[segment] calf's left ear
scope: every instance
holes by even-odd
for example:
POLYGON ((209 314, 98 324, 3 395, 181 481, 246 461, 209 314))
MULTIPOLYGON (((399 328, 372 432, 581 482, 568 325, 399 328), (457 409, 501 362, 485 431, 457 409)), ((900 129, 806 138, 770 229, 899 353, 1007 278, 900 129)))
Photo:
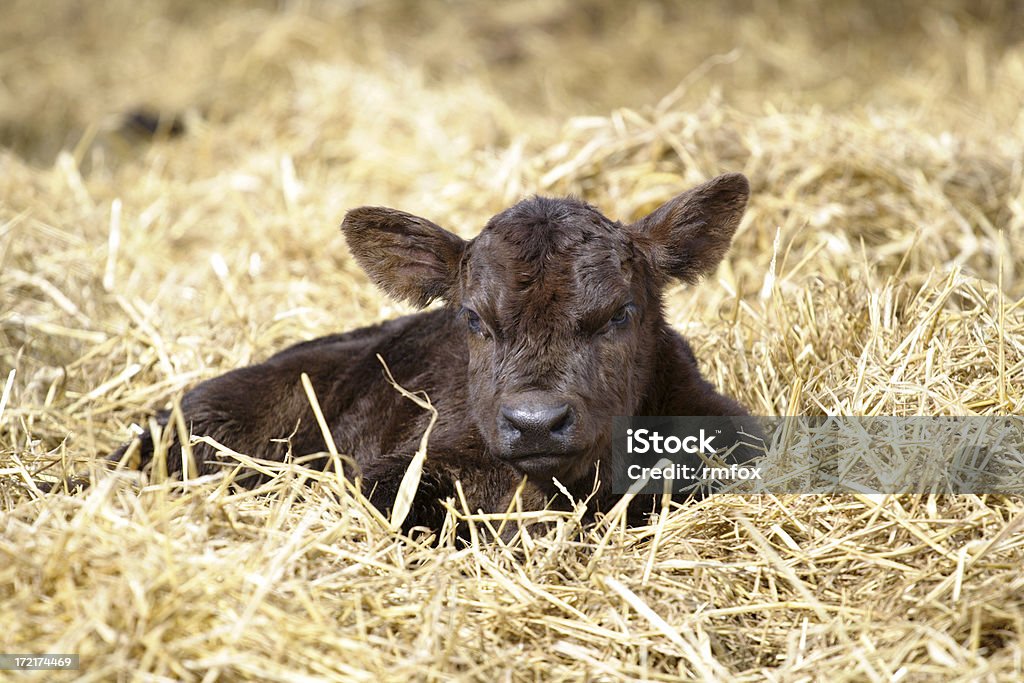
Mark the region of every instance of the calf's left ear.
POLYGON ((639 245, 646 248, 648 257, 663 274, 691 283, 714 271, 725 255, 745 210, 749 194, 749 183, 743 174, 734 173, 719 176, 671 199, 652 213, 630 226, 630 230, 637 236, 639 245))
POLYGON ((359 264, 379 287, 393 296, 423 307, 434 299, 448 297, 455 283, 463 253, 468 243, 459 237, 426 219, 393 209, 381 207, 361 207, 348 212, 342 225, 348 246, 359 264))

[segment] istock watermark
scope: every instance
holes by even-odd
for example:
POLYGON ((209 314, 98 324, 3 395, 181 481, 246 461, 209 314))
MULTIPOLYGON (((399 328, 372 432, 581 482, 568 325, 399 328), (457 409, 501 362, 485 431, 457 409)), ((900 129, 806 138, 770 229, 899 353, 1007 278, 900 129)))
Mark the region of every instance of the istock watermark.
POLYGON ((630 428, 626 430, 627 436, 627 452, 631 454, 637 453, 642 454, 650 452, 675 454, 681 452, 693 454, 698 453, 712 454, 716 452, 712 444, 715 435, 707 435, 704 429, 700 429, 699 434, 680 437, 676 435, 662 436, 659 432, 646 429, 635 429, 630 428))
POLYGON ((757 480, 761 478, 760 467, 752 463, 756 455, 765 451, 759 422, 746 418, 618 417, 613 424, 613 488, 616 493, 690 493, 697 489, 708 491, 717 490, 722 482, 757 480))
POLYGON ((616 417, 613 426, 612 482, 615 493, 678 494, 725 492, 752 493, 921 493, 1024 494, 1024 416, 967 416, 861 417, 839 416, 756 417, 662 417, 616 417))

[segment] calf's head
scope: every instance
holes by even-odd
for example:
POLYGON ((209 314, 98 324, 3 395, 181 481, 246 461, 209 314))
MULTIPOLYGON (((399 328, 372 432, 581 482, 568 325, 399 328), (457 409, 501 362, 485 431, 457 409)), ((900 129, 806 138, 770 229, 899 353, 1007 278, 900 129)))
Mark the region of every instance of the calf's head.
POLYGON ((533 478, 571 482, 584 475, 610 444, 612 416, 635 414, 650 386, 665 323, 661 309, 661 289, 672 279, 694 282, 714 269, 725 255, 745 207, 750 189, 744 175, 723 175, 674 198, 630 226, 610 220, 592 207, 575 199, 528 198, 492 218, 476 238, 467 241, 422 218, 388 208, 364 207, 349 211, 342 226, 350 248, 363 269, 388 293, 422 306, 434 299, 444 299, 457 319, 468 346, 467 382, 472 421, 491 451, 533 478))

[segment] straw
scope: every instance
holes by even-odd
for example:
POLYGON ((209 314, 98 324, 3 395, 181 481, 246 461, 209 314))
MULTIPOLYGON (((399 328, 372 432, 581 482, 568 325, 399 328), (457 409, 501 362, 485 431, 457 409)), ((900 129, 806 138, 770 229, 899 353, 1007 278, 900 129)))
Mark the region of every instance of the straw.
MULTIPOLYGON (((454 3, 224 3, 110 0, 74 4, 10 0, 0 23, 0 522, 0 653, 80 653, 81 672, 26 674, 28 680, 739 680, 1019 680, 1024 659, 1024 505, 1019 497, 990 495, 715 496, 662 509, 648 526, 626 527, 624 505, 586 526, 579 511, 531 511, 525 491, 503 510, 473 510, 469 486, 458 487, 438 542, 401 536, 402 506, 385 519, 336 468, 261 461, 200 433, 192 436, 231 466, 187 481, 102 466, 102 460, 200 381, 260 360, 294 343, 412 312, 375 289, 348 253, 338 227, 346 209, 384 204, 422 215, 468 238, 507 204, 531 193, 578 195, 626 223, 713 174, 744 171, 753 185, 749 208, 725 262, 704 284, 667 290, 665 315, 689 340, 708 380, 758 413, 778 415, 1018 415, 1024 413, 1024 56, 1022 16, 1014 2, 942 2, 898 7, 883 2, 673 3, 566 2, 454 3), (141 106, 183 123, 184 135, 128 133, 123 117, 141 106), (41 485, 85 473, 92 486, 42 493, 41 485), (268 479, 252 491, 230 484, 254 470, 268 479), (471 530, 470 545, 456 539, 455 522, 471 530)), ((330 398, 305 389, 332 458, 336 449, 320 409, 330 398)), ((158 465, 172 436, 192 427, 181 415, 159 435, 158 465)), ((417 467, 400 486, 404 500, 415 500, 417 467)), ((413 462, 428 465, 433 454, 425 433, 413 462)))

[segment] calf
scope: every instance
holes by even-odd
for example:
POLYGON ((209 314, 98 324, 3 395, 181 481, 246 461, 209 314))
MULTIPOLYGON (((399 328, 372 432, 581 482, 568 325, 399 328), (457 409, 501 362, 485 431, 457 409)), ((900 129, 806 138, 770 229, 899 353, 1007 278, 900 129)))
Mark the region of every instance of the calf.
MULTIPOLYGON (((325 451, 325 443, 299 378, 308 373, 338 451, 351 456, 374 505, 390 510, 403 476, 429 420, 429 414, 396 392, 386 379, 376 355, 381 354, 399 385, 428 393, 438 413, 420 486, 405 525, 438 528, 444 515, 439 500, 455 493, 454 482, 460 480, 471 508, 503 512, 525 475, 533 506, 558 493, 556 480, 578 500, 592 493, 599 464, 605 481, 594 500, 598 508, 614 501, 608 490, 612 419, 616 415, 747 415, 745 410, 702 378, 688 343, 665 322, 661 292, 673 279, 691 283, 715 269, 727 251, 750 194, 744 175, 723 175, 678 196, 630 226, 612 221, 578 199, 529 198, 493 217, 477 237, 467 241, 425 219, 389 208, 365 207, 350 210, 341 226, 352 253, 376 284, 393 296, 421 307, 438 298, 445 306, 357 330, 297 344, 262 362, 204 382, 185 395, 180 408, 193 435, 206 435, 236 451, 271 460, 325 451)), ((200 473, 219 467, 216 450, 202 441, 191 446, 200 473)), ((169 468, 180 471, 182 449, 175 442, 168 453, 169 468)), ((153 440, 142 436, 142 458, 152 457, 153 440)))

